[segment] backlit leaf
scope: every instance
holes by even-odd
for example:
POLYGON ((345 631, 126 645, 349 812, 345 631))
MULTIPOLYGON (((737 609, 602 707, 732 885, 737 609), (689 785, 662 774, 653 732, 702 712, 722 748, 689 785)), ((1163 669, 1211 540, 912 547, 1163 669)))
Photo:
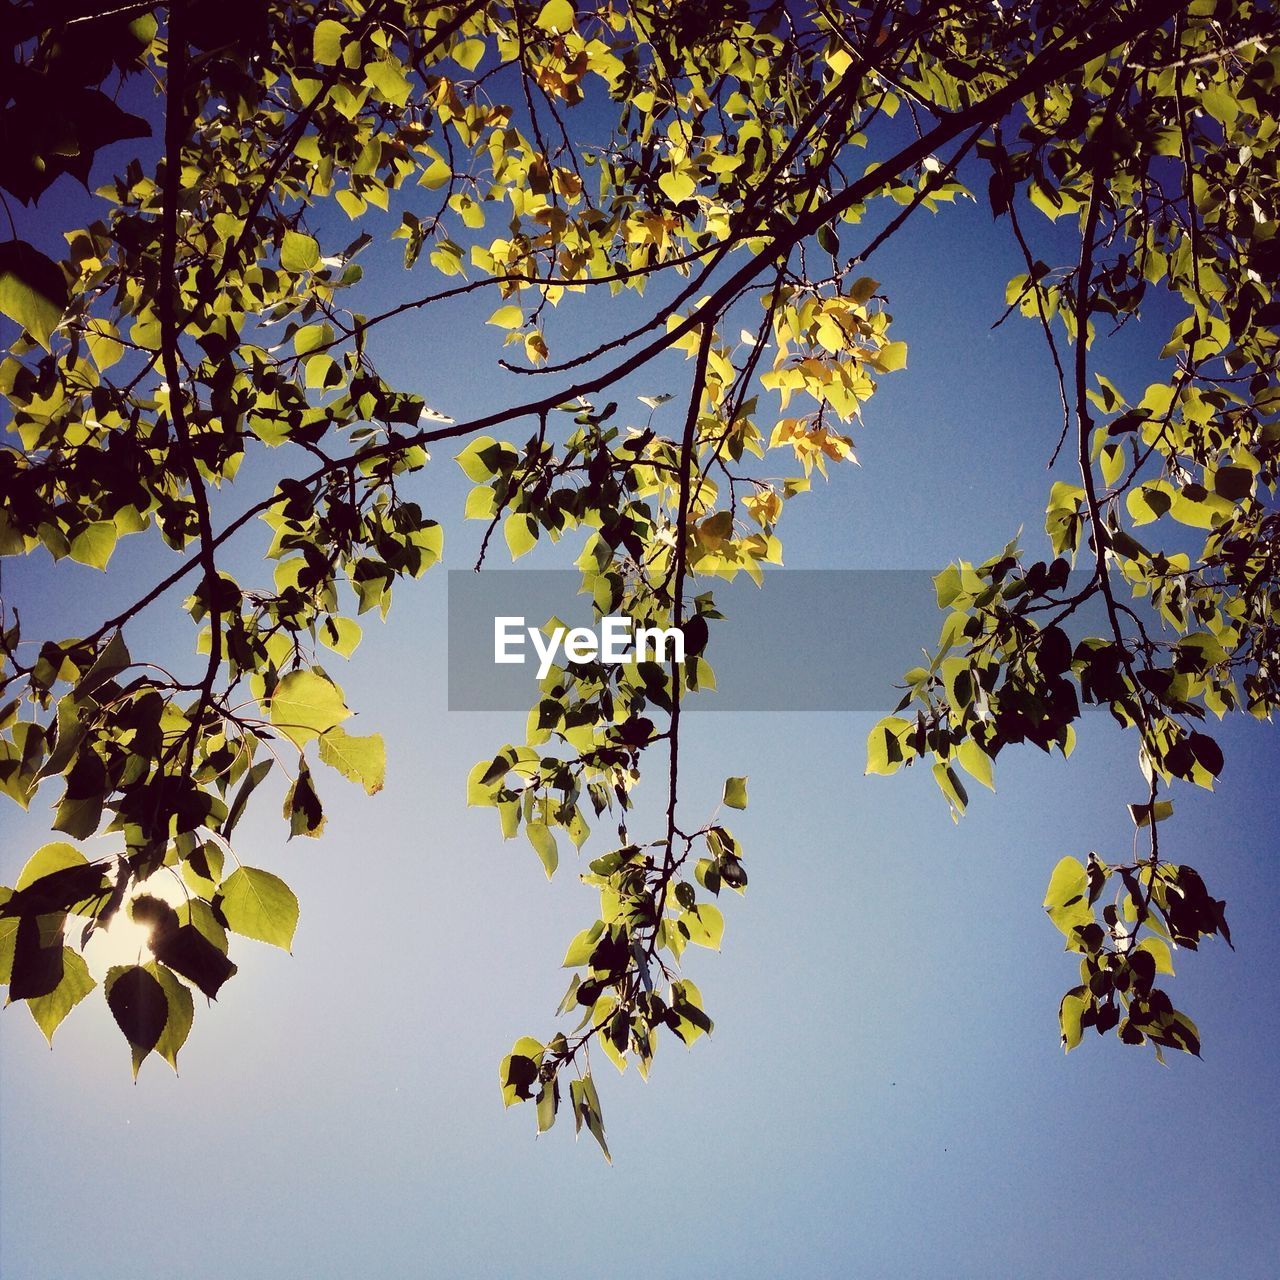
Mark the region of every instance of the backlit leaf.
POLYGON ((347 734, 340 726, 323 733, 319 740, 319 757, 322 762, 337 770, 345 777, 360 784, 370 796, 381 790, 384 782, 386 761, 385 745, 380 735, 355 736, 347 734))
POLYGON ((345 705, 341 692, 334 684, 312 670, 298 670, 285 675, 274 688, 269 699, 269 717, 272 724, 296 745, 301 746, 331 729, 350 716, 351 712, 345 705))
POLYGON ((299 915, 298 899, 282 879, 266 871, 242 866, 222 881, 216 903, 231 930, 244 936, 290 950, 299 915))
POLYGON ((0 312, 25 329, 46 351, 50 350, 51 337, 61 319, 68 302, 66 281, 60 268, 44 255, 25 242, 11 240, 0 243, 0 312))

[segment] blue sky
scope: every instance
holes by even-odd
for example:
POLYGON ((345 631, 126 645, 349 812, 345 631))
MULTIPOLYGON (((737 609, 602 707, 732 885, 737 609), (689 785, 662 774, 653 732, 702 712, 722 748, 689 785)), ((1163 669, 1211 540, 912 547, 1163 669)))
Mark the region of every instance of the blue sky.
MULTIPOLYGON (((1217 943, 1178 958, 1170 994, 1201 1028, 1205 1060, 1177 1058, 1167 1068, 1107 1037, 1064 1057, 1057 1044, 1056 1003, 1076 972, 1039 905, 1056 859, 1127 847, 1125 802, 1143 797, 1133 749, 1101 714, 1089 714, 1070 762, 1011 751, 958 827, 923 771, 881 780, 862 776, 870 714, 727 714, 688 717, 682 757, 682 812, 708 815, 728 774, 750 775, 751 808, 735 822, 752 878, 747 897, 727 903, 724 951, 687 958, 717 1028, 689 1052, 668 1037, 647 1084, 596 1065, 614 1164, 606 1167, 588 1138, 575 1145, 568 1116, 537 1141, 529 1109, 502 1110, 496 1064, 519 1034, 548 1035, 567 975, 556 967, 569 937, 595 917, 570 858, 550 885, 524 842, 500 843, 492 814, 463 807, 467 769, 524 728, 522 713, 448 713, 445 682, 445 576, 440 568, 406 588, 338 676, 364 730, 387 738, 388 784, 377 798, 319 776, 330 820, 322 841, 285 841, 277 791, 262 795, 238 830, 242 859, 285 875, 303 902, 293 956, 239 939, 239 975, 197 1019, 176 1079, 156 1060, 131 1084, 127 1049, 98 994, 60 1028, 53 1053, 21 1008, 0 1018, 0 1272, 22 1280, 74 1277, 619 1276, 1055 1277, 1133 1265, 1170 1277, 1280 1275, 1280 1224, 1275 1213, 1277 989, 1273 959, 1277 748, 1269 725, 1223 728, 1227 767, 1215 796, 1183 790, 1161 846, 1197 867, 1228 906, 1236 953, 1217 943)), ((982 205, 918 216, 871 264, 911 351, 907 370, 885 380, 856 435, 861 462, 789 509, 784 538, 790 568, 939 568, 954 556, 984 559, 1024 525, 1028 545, 1043 554, 1044 465, 1057 433, 1056 396, 1034 324, 1016 319, 992 334, 1017 251, 982 205)), ((492 300, 409 321, 382 343, 386 372, 457 418, 513 394, 476 353, 475 331, 492 300)), ((107 615, 172 554, 133 540, 106 578, 72 565, 6 564, 5 589, 30 627, 65 634, 107 615)), ((418 501, 447 527, 445 566, 470 565, 479 531, 460 522, 466 483, 443 452, 416 484, 418 501)), ((1141 390, 1166 327, 1157 318, 1098 348, 1099 363, 1123 390, 1141 390)), ((7 884, 48 831, 50 794, 28 813, 3 811, 0 876, 7 884)), ((130 644, 174 655, 190 652, 190 625, 170 601, 139 622, 130 644)), ((567 332, 578 340, 627 323, 627 302, 580 304, 567 332)), ((626 394, 680 389, 680 362, 664 361, 626 394)), ((267 578, 252 532, 236 547, 236 569, 267 578)), ((768 664, 815 658, 771 651, 768 664)))

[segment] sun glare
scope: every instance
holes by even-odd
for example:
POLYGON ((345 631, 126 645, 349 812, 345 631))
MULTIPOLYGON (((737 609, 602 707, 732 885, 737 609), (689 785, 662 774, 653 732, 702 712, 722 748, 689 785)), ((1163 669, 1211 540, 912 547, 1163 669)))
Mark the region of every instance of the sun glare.
MULTIPOLYGON (((176 909, 184 905, 187 897, 180 882, 168 869, 162 869, 147 880, 133 887, 109 926, 96 929, 85 946, 83 955, 91 975, 100 982, 111 967, 125 965, 146 964, 154 958, 148 946, 152 927, 133 920, 132 909, 133 901, 142 895, 160 899, 176 909)), ((68 940, 78 941, 78 932, 69 927, 67 932, 68 940)))

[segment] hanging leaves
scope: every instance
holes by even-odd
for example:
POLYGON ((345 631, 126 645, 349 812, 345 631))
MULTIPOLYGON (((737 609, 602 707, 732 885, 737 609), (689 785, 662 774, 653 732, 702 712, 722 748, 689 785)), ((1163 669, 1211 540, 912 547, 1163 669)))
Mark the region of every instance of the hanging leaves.
POLYGON ((466 803, 492 811, 504 841, 524 835, 549 877, 564 855, 591 893, 591 910, 564 957, 572 975, 559 1010, 576 1029, 518 1043, 500 1071, 504 1102, 534 1101, 539 1133, 551 1128, 563 1098, 608 1155, 589 1050, 648 1074, 665 1033, 689 1045, 712 1027, 684 965, 723 943, 725 889, 747 889, 745 851, 716 815, 747 807, 747 778, 728 777, 720 794, 677 793, 681 706, 715 684, 715 582, 781 565, 789 505, 835 469, 854 464, 883 378, 912 375, 888 305, 896 284, 852 272, 904 220, 964 198, 974 156, 991 171, 986 196, 1025 259, 1005 303, 1037 325, 1062 383, 1062 467, 1045 494, 1043 561, 1017 544, 938 574, 939 643, 867 739, 867 773, 886 776, 924 760, 956 819, 969 806, 968 778, 992 789, 999 752, 1026 743, 1068 756, 1085 706, 1100 706, 1138 742, 1142 780, 1126 826, 1147 847, 1129 861, 1063 858, 1043 903, 1084 979, 1060 1004, 1060 1033, 1070 1049, 1091 1025, 1129 1043, 1199 1052, 1199 1033, 1153 984, 1179 948, 1228 935, 1224 905, 1163 850, 1177 784, 1212 789, 1228 764, 1209 726, 1234 711, 1265 719, 1280 706, 1273 595, 1277 306, 1275 70, 1263 14, 1251 6, 959 6, 926 25, 891 5, 874 28, 802 4, 787 37, 770 8, 682 5, 602 14, 559 0, 521 9, 486 3, 426 15, 399 1, 339 15, 271 2, 233 21, 212 11, 88 14, 95 59, 52 57, 62 34, 29 11, 0 125, 0 186, 27 203, 68 172, 87 185, 99 150, 149 130, 102 92, 108 77, 144 75, 164 91, 163 155, 138 147, 100 178, 89 225, 56 229, 61 262, 16 237, 0 244, 0 306, 11 348, 0 372, 13 438, 0 455, 0 555, 45 554, 119 577, 125 539, 165 544, 168 568, 82 638, 35 636, 16 614, 0 616, 0 790, 22 806, 54 779, 54 829, 94 843, 94 862, 64 841, 42 847, 0 898, 0 972, 49 1036, 88 990, 80 949, 123 908, 149 927, 153 960, 109 976, 106 996, 139 1065, 154 1050, 175 1066, 200 992, 212 999, 236 971, 226 931, 290 948, 299 904, 282 880, 235 858, 238 825, 276 762, 289 774, 282 812, 291 837, 323 833, 316 761, 375 795, 387 774, 383 739, 346 730, 352 711, 316 649, 353 657, 362 625, 442 557, 443 528, 426 509, 431 448, 454 443, 485 556, 570 545, 596 622, 624 614, 661 644, 618 667, 561 649, 536 683, 524 734, 470 771, 466 803), (471 326, 486 435, 466 423, 476 406, 436 404, 437 350, 425 342, 403 388, 378 371, 383 325, 429 312, 428 323, 471 326), (1147 387, 1122 387, 1099 371, 1109 333, 1159 290, 1168 339, 1147 387), (132 656, 121 633, 180 584, 196 650, 194 676, 159 650, 132 656), (257 528, 269 568, 230 576, 225 541, 257 528), (164 866, 192 895, 177 908, 138 888, 164 866), (910 90, 915 131, 895 127, 886 76, 910 90), (527 401, 485 378, 491 358, 522 372, 527 401), (650 290, 651 314, 593 300, 650 290), (397 294, 386 242, 417 280, 397 294), (636 808, 638 789, 656 775, 668 793, 636 808), (1037 251, 1041 213, 1058 227, 1037 251), (1055 266, 1067 227, 1080 243, 1055 266), (1089 602, 1106 623, 1083 628, 1089 602))

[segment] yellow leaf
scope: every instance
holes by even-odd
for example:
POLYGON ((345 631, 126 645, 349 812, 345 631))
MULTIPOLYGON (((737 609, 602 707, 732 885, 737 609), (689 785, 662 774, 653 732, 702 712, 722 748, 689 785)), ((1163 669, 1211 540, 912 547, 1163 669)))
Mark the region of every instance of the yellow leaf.
POLYGON ((451 55, 458 64, 468 71, 474 70, 483 57, 485 49, 484 41, 480 39, 465 39, 452 49, 451 55))
POLYGON ((519 327, 523 322, 523 313, 520 307, 514 304, 508 304, 497 309, 487 320, 486 324, 505 329, 513 329, 519 327))
POLYGON ((693 196, 697 186, 687 172, 679 171, 669 171, 658 180, 658 185, 673 203, 679 204, 693 196))
POLYGON ((573 29, 575 16, 574 6, 567 0, 548 0, 539 12, 535 21, 536 25, 543 30, 556 33, 564 33, 573 29))
POLYGON ((907 344, 902 340, 888 343, 881 347, 875 358, 874 363, 881 371, 886 373, 896 371, 905 367, 907 358, 907 344))

